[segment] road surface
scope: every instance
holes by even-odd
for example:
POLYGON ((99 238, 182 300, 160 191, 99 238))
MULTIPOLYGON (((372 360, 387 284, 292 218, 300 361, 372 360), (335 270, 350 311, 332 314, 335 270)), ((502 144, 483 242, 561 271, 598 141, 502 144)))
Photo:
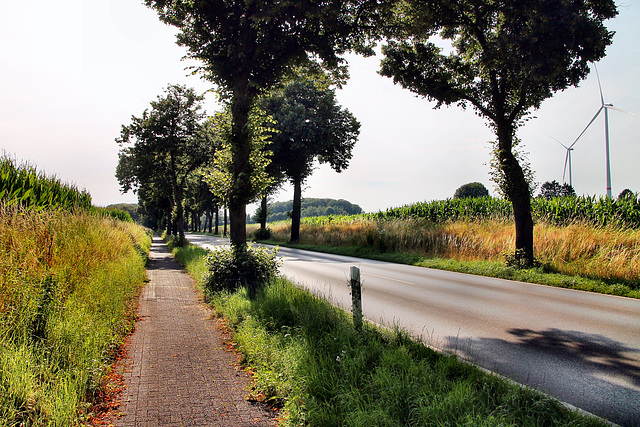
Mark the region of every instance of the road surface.
MULTIPOLYGON (((359 266, 363 283, 362 299, 364 317, 386 325, 398 324, 434 347, 456 354, 480 366, 557 397, 563 401, 624 426, 640 426, 640 300, 591 293, 349 257, 280 248, 280 255, 284 257, 282 272, 290 279, 346 309, 350 309, 349 266, 359 266)), ((190 235, 188 239, 197 244, 206 244, 207 237, 190 235)))

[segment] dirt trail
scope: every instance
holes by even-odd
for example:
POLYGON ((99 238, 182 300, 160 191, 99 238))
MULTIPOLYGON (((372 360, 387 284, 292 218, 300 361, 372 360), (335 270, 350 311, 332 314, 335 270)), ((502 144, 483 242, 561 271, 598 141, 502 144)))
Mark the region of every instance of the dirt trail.
POLYGON ((266 426, 278 424, 273 420, 275 413, 245 399, 251 379, 234 365, 238 356, 225 350, 223 331, 219 330, 210 309, 205 305, 192 280, 173 258, 160 238, 154 237, 150 255, 149 280, 140 297, 139 318, 126 356, 121 362, 126 387, 121 396, 121 403, 112 419, 115 426, 266 426))

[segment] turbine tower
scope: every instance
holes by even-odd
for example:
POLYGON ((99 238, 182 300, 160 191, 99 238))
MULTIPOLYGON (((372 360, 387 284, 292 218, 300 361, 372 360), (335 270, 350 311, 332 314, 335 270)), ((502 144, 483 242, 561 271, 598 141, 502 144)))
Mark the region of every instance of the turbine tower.
POLYGON ((609 109, 618 111, 629 114, 634 114, 613 106, 610 102, 609 104, 605 103, 597 68, 594 63, 594 69, 595 69, 599 87, 601 102, 601 106, 591 120, 580 134, 571 145, 571 148, 585 132, 598 116, 602 110, 604 110, 605 124, 605 150, 606 172, 606 183, 607 197, 612 198, 611 185, 610 155, 609 150, 609 132, 608 113, 609 109))
POLYGON ((577 141, 575 141, 568 147, 554 137, 549 137, 553 139, 565 148, 567 153, 566 154, 564 167, 563 172, 563 182, 566 183, 565 176, 566 176, 567 164, 569 169, 569 184, 573 189, 572 177, 571 154, 572 151, 574 150, 573 147, 577 141))

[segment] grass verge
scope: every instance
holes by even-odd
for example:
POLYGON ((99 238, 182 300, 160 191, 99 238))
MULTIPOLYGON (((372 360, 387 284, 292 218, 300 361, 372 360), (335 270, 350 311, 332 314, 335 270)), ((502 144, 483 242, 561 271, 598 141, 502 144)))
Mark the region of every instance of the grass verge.
POLYGON ((145 277, 145 263, 151 240, 149 235, 140 227, 133 224, 88 214, 59 211, 31 211, 1 207, 0 216, 0 316, 0 426, 31 425, 74 426, 88 418, 91 403, 114 353, 133 324, 134 297, 145 277))
POLYGON ((270 240, 262 243, 313 251, 370 259, 437 269, 531 283, 633 298, 640 298, 640 289, 637 281, 631 281, 608 279, 598 279, 548 271, 548 267, 542 266, 529 269, 519 269, 508 265, 504 262, 492 260, 464 260, 424 256, 419 254, 407 252, 387 252, 372 248, 356 246, 333 246, 323 245, 289 244, 285 242, 270 240))
MULTIPOLYGON (((512 255, 514 246, 513 223, 494 220, 462 220, 437 223, 415 218, 376 220, 353 217, 346 217, 339 220, 322 222, 322 218, 309 219, 300 226, 301 248, 389 261, 474 274, 635 298, 640 298, 640 230, 619 228, 611 226, 598 227, 582 223, 572 223, 561 227, 539 222, 534 229, 535 240, 534 251, 539 262, 539 268, 520 270, 504 262, 512 255)), ((284 245, 290 235, 290 220, 271 224, 272 243, 284 245)))
MULTIPOLYGON (((219 315, 225 317, 234 335, 235 347, 243 355, 245 363, 254 374, 256 385, 252 393, 253 398, 284 407, 282 424, 288 426, 386 426, 409 425, 471 425, 475 426, 512 425, 537 426, 545 425, 574 426, 605 425, 596 419, 583 417, 567 409, 555 400, 539 393, 510 383, 451 357, 437 353, 412 339, 400 330, 388 331, 366 323, 361 332, 356 331, 347 313, 279 278, 261 290, 256 299, 249 299, 246 290, 210 294, 209 298, 219 315)), ((204 250, 176 248, 177 255, 181 252, 207 254, 204 250)), ((189 272, 199 261, 189 255, 186 267, 189 272)))

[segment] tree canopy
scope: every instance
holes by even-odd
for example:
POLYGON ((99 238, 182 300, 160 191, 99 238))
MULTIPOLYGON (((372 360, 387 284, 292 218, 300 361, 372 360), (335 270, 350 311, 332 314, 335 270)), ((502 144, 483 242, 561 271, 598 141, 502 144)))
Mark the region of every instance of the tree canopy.
POLYGON ((184 240, 184 209, 183 202, 185 185, 191 173, 210 158, 212 154, 212 145, 201 128, 204 114, 201 110, 203 98, 192 89, 179 85, 170 85, 157 100, 151 102, 151 109, 146 109, 140 117, 132 116, 130 125, 122 125, 120 137, 115 140, 121 147, 116 174, 123 192, 137 191, 141 201, 155 207, 151 210, 158 211, 163 206, 170 209, 172 222, 176 224, 179 237, 184 240))
POLYGON ((550 182, 548 181, 542 184, 541 189, 539 196, 540 197, 547 199, 562 197, 572 197, 576 195, 574 190, 572 186, 567 183, 560 184, 554 180, 550 182))
POLYGON ((246 244, 246 205, 252 197, 250 177, 253 173, 250 160, 251 144, 247 129, 250 112, 259 93, 275 84, 295 66, 317 60, 330 70, 337 70, 343 62, 341 55, 352 48, 371 53, 371 48, 365 44, 371 30, 376 28, 374 21, 382 2, 366 0, 346 0, 338 2, 319 0, 299 0, 295 1, 261 0, 228 1, 223 0, 145 0, 146 5, 156 10, 161 20, 178 28, 177 42, 188 49, 187 56, 202 62, 195 70, 217 85, 220 92, 230 105, 232 120, 230 142, 234 193, 229 206, 231 221, 231 243, 237 247, 246 244))
POLYGON ((262 109, 273 117, 275 131, 271 137, 272 145, 269 147, 273 154, 272 162, 294 184, 294 199, 293 203, 291 241, 296 243, 299 239, 299 230, 301 214, 301 202, 302 184, 312 173, 315 160, 328 164, 337 172, 346 169, 352 156, 352 149, 359 135, 360 124, 348 110, 341 108, 336 99, 334 90, 317 87, 313 81, 293 81, 274 91, 268 96, 261 99, 259 104, 262 109))
POLYGON ((459 187, 455 192, 453 197, 456 199, 469 198, 473 198, 484 197, 489 196, 489 192, 483 184, 479 182, 470 182, 472 183, 465 184, 459 187))
MULTIPOLYGON (((231 116, 227 108, 217 112, 206 120, 204 124, 204 129, 216 151, 211 163, 206 165, 203 172, 213 194, 227 207, 237 202, 237 193, 234 191, 238 177, 233 173, 233 149, 230 143, 230 136, 232 124, 231 116)), ((271 144, 269 139, 273 120, 261 111, 254 109, 247 122, 247 134, 250 139, 249 166, 252 172, 246 183, 248 202, 253 202, 259 199, 273 181, 272 177, 268 173, 267 168, 271 163, 272 154, 269 148, 271 144)))
POLYGON ((625 189, 618 195, 618 200, 622 199, 637 198, 637 193, 632 192, 629 188, 625 189))
POLYGON ((513 204, 516 229, 516 254, 530 264, 533 260, 533 222, 531 216, 531 193, 521 166, 512 151, 516 131, 531 111, 556 92, 578 84, 589 72, 588 63, 601 59, 614 34, 607 30, 603 22, 618 15, 614 0, 507 0, 498 2, 491 0, 406 0, 403 4, 402 16, 406 19, 405 36, 383 47, 384 58, 380 72, 406 88, 437 103, 436 107, 453 104, 473 107, 477 114, 487 119, 497 138, 498 164, 506 179, 506 194, 513 204), (451 43, 451 52, 446 52, 435 43, 434 34, 451 43))

